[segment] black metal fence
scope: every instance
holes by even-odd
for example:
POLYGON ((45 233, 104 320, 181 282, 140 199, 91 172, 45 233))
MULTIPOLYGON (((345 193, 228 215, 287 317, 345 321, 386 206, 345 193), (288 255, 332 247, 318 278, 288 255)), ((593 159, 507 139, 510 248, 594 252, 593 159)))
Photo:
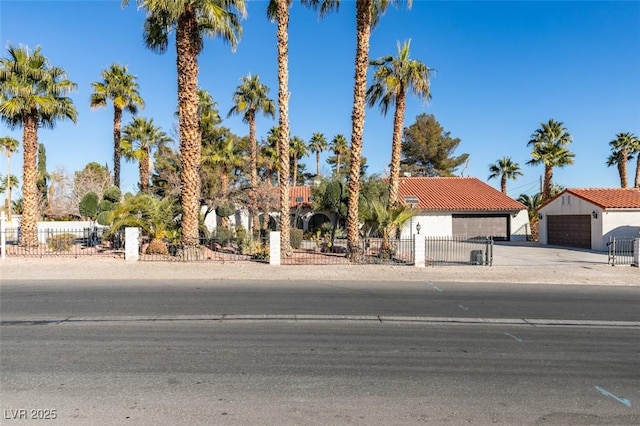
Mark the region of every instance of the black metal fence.
POLYGON ((477 265, 492 266, 493 258, 493 239, 487 238, 439 237, 427 237, 425 243, 425 262, 426 266, 453 265, 477 265))
POLYGON ((108 235, 105 228, 101 227, 92 228, 58 229, 41 229, 37 231, 38 244, 34 245, 23 245, 20 240, 21 232, 20 228, 4 228, 4 235, 6 242, 6 251, 5 256, 10 257, 69 257, 92 256, 124 257, 124 231, 108 235))
POLYGON ((608 252, 608 263, 613 266, 618 265, 630 265, 634 264, 634 252, 633 248, 635 237, 625 236, 618 236, 614 237, 610 237, 608 244, 607 242, 608 252))
POLYGON ((144 237, 141 242, 139 261, 190 262, 218 262, 222 263, 242 261, 269 262, 269 241, 268 236, 257 237, 243 236, 238 237, 225 232, 208 236, 201 236, 199 245, 195 247, 185 247, 177 241, 165 240, 152 240, 144 237))
POLYGON ((386 240, 379 238, 367 238, 362 240, 362 254, 356 262, 351 262, 348 258, 347 239, 336 239, 332 242, 328 241, 322 242, 307 240, 301 242, 300 247, 294 248, 290 256, 283 255, 281 259, 281 265, 320 265, 327 264, 331 265, 350 264, 383 264, 410 265, 414 263, 414 244, 412 239, 394 239, 386 240))

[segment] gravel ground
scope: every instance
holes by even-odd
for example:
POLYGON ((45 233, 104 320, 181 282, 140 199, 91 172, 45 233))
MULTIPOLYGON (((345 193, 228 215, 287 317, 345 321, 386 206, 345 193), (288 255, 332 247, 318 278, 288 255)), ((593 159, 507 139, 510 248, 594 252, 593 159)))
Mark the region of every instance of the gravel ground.
POLYGON ((322 280, 379 281, 472 282, 503 282, 526 283, 615 285, 640 286, 640 268, 622 265, 613 267, 607 264, 607 254, 595 252, 544 247, 528 244, 505 244, 494 247, 494 266, 443 266, 419 268, 411 266, 345 265, 291 265, 275 266, 251 262, 168 263, 164 262, 127 262, 121 259, 93 257, 79 258, 9 258, 0 261, 0 277, 4 280, 54 279, 58 280, 91 279, 135 280, 146 279, 192 279, 215 280, 241 279, 262 281, 277 280, 307 281, 322 280))

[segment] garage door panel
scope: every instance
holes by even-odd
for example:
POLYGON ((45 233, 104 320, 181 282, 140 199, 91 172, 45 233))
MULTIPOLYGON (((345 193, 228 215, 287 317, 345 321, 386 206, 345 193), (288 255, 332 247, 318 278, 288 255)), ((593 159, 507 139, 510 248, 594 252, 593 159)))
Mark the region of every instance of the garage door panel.
POLYGON ((452 215, 452 228, 453 236, 463 238, 486 237, 492 237, 499 240, 508 240, 508 226, 507 217, 503 216, 474 216, 452 215))
POLYGON ((591 215, 549 215, 547 218, 547 240, 549 245, 556 245, 570 247, 591 249, 591 215))

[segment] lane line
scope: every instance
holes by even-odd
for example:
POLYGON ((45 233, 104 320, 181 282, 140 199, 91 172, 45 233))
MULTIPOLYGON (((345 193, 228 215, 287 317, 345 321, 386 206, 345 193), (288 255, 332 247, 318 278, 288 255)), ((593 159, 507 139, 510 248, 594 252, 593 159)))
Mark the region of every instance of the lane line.
POLYGON ((630 408, 631 406, 631 401, 628 399, 621 398, 613 394, 605 389, 595 385, 595 389, 603 395, 609 397, 626 406, 630 408))
POLYGON ((399 315, 384 315, 376 314, 372 315, 326 314, 200 314, 196 315, 185 315, 89 316, 53 317, 7 317, 0 319, 0 326, 60 325, 77 323, 136 322, 186 322, 205 321, 209 322, 232 321, 339 321, 392 322, 446 324, 454 323, 476 325, 502 325, 536 327, 546 326, 551 327, 612 327, 626 329, 640 330, 640 321, 612 321, 545 319, 500 318, 438 317, 399 315))
POLYGON ((523 340, 509 333, 504 333, 505 335, 510 337, 514 339, 519 342, 523 342, 523 340))

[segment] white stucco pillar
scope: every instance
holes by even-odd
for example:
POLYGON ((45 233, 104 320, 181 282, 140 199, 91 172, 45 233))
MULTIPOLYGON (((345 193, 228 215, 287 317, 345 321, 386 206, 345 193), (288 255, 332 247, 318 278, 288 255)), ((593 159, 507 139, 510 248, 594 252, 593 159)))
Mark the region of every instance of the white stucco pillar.
POLYGON ((0 257, 1 259, 5 259, 6 255, 6 215, 4 211, 0 212, 0 249, 1 253, 0 257))
POLYGON ((270 265, 281 265, 281 244, 280 240, 281 236, 281 231, 271 231, 269 234, 270 241, 269 256, 269 261, 270 265))
POLYGON ((414 237, 414 267, 425 267, 426 249, 425 236, 420 234, 416 234, 412 237, 414 237))
POLYGON ((125 230, 125 261, 137 261, 139 258, 139 228, 127 227, 125 230))
POLYGON ((640 267, 640 238, 635 238, 633 244, 633 266, 638 267, 640 267))

